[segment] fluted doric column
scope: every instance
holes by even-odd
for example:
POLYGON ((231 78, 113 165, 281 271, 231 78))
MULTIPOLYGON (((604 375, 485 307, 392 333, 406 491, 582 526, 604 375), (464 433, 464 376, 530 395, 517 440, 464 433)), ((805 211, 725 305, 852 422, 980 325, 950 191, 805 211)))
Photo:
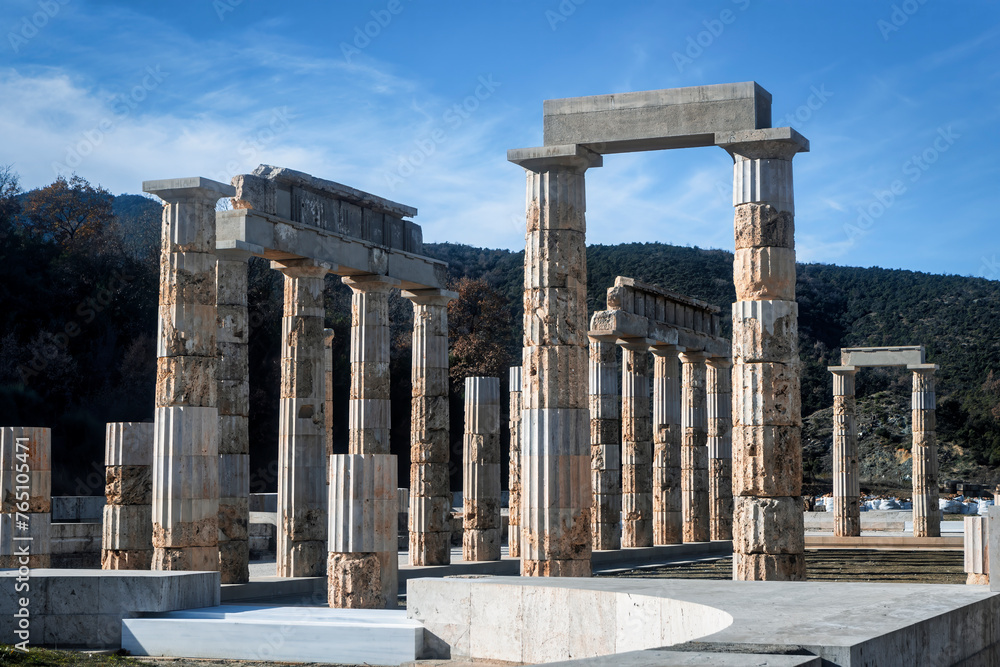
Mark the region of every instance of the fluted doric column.
POLYGON ((220 570, 222 583, 244 583, 249 581, 249 444, 248 427, 249 405, 249 381, 248 358, 249 326, 247 300, 248 278, 248 261, 252 255, 250 247, 217 248, 218 361, 217 372, 219 422, 219 482, 220 486, 219 527, 220 570))
POLYGON ((706 404, 706 356, 703 352, 687 351, 679 355, 682 368, 682 398, 681 421, 682 426, 681 475, 683 526, 683 542, 706 542, 710 540, 710 515, 708 460, 708 428, 706 404))
POLYGON ((938 459, 936 433, 936 400, 934 375, 937 367, 932 364, 908 367, 913 372, 912 395, 912 467, 914 526, 914 537, 939 537, 941 519, 938 504, 938 459))
POLYGON ((279 450, 277 564, 278 577, 322 576, 327 553, 327 513, 325 410, 324 278, 331 266, 309 260, 291 260, 271 265, 284 274, 284 310, 282 324, 281 384, 279 418, 279 450))
POLYGON ((621 517, 622 505, 621 482, 621 438, 622 434, 621 415, 622 399, 619 387, 620 377, 617 345, 615 337, 605 337, 591 334, 589 342, 589 395, 591 454, 591 469, 593 496, 592 519, 592 549, 597 550, 615 550, 621 548, 621 517))
POLYGON ((706 360, 707 430, 710 516, 711 525, 710 536, 712 540, 731 540, 733 515, 732 472, 732 448, 731 435, 732 431, 731 398, 731 362, 728 358, 714 357, 706 360))
POLYGON ((448 303, 457 297, 456 293, 438 289, 403 291, 403 296, 412 301, 414 312, 412 343, 411 450, 409 533, 409 561, 411 565, 441 565, 450 563, 450 527, 451 497, 449 483, 450 444, 449 437, 448 303))
POLYGON ((500 458, 500 378, 471 377, 465 379, 465 425, 463 441, 463 509, 464 519, 463 542, 463 559, 467 561, 500 561, 501 551, 500 497, 501 485, 500 458))
POLYGON ((587 333, 585 221, 585 169, 601 164, 600 156, 580 146, 562 147, 510 151, 507 158, 523 166, 527 173, 527 221, 524 295, 523 410, 524 448, 523 457, 524 547, 522 574, 528 576, 590 576, 592 494, 590 476, 589 414, 587 392, 587 333))
POLYGON ((685 349, 675 345, 658 345, 651 348, 654 359, 652 422, 654 443, 653 460, 653 523, 654 545, 679 544, 683 542, 683 520, 681 486, 681 453, 682 439, 681 416, 681 381, 678 354, 685 349))
POLYGON ((106 470, 105 505, 103 514, 101 567, 105 570, 150 570, 153 554, 151 509, 152 493, 151 465, 153 456, 154 423, 137 422, 107 423, 105 458, 106 470))
POLYGON ((834 406, 833 411, 833 468, 834 534, 839 537, 854 536, 861 536, 859 466, 856 418, 855 377, 857 369, 852 366, 827 368, 833 375, 834 406))
POLYGON ((622 341, 622 547, 653 547, 653 529, 652 432, 649 387, 649 340, 622 341))
POLYGON ((236 195, 234 187, 199 177, 145 182, 142 188, 164 200, 161 242, 159 307, 152 508, 154 554, 152 569, 217 571, 220 567, 218 542, 219 482, 219 421, 217 375, 217 317, 215 204, 220 197, 236 195))
POLYGON ((522 439, 523 435, 521 425, 523 404, 521 387, 522 381, 521 366, 509 368, 509 426, 510 440, 509 463, 509 500, 508 539, 509 557, 521 558, 522 552, 521 527, 522 491, 521 467, 522 439))
POLYGON ((734 579, 741 580, 801 580, 805 578, 803 509, 801 501, 802 472, 800 371, 795 293, 794 209, 792 179, 792 159, 797 152, 808 150, 808 141, 790 128, 774 128, 732 133, 720 144, 734 159, 734 225, 735 237, 734 278, 737 300, 733 307, 733 376, 734 579))

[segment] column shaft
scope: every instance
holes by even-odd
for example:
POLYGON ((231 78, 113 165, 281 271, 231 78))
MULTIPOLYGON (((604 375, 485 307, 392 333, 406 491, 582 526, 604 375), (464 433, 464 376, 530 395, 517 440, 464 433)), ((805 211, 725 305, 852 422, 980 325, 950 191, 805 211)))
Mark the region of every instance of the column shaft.
POLYGON ((521 460, 523 435, 521 425, 523 404, 521 387, 522 381, 521 366, 516 366, 509 369, 509 424, 510 440, 509 463, 509 498, 508 541, 509 555, 519 559, 522 555, 521 524, 522 499, 521 460))
POLYGON ((597 550, 615 550, 621 548, 621 516, 622 506, 621 483, 621 438, 622 434, 621 415, 622 400, 619 388, 620 377, 617 345, 614 340, 604 340, 591 337, 589 344, 590 356, 589 365, 590 379, 589 383, 591 456, 591 469, 593 496, 592 517, 592 549, 597 550))
POLYGON ((653 529, 652 432, 649 389, 649 344, 645 341, 622 345, 622 513, 622 547, 653 547, 653 529))
POLYGON ((105 453, 106 475, 106 503, 103 513, 101 568, 107 570, 150 570, 153 557, 152 532, 152 489, 151 468, 153 453, 154 423, 108 423, 106 427, 106 448, 105 453))
POLYGON ((277 536, 277 575, 283 577, 322 576, 327 552, 327 525, 326 448, 324 408, 325 372, 324 349, 324 278, 330 267, 307 260, 296 260, 294 265, 289 262, 274 266, 284 273, 284 309, 282 323, 282 345, 279 429, 278 527, 277 536))
POLYGON ((682 439, 681 416, 681 383, 679 362, 677 354, 684 349, 670 344, 651 348, 654 358, 653 407, 653 435, 654 441, 653 464, 653 528, 655 545, 681 544, 683 540, 683 519, 681 485, 681 455, 682 439))
POLYGON ((697 352, 685 352, 680 355, 682 370, 682 400, 681 421, 682 427, 681 474, 683 525, 683 542, 708 542, 711 536, 708 461, 708 427, 706 405, 706 375, 705 354, 697 352))
POLYGON ((0 427, 0 569, 17 569, 25 565, 30 568, 49 568, 51 561, 51 430, 47 428, 17 427, 0 427), (28 550, 26 562, 24 550, 28 550))
POLYGON ((914 514, 914 537, 940 537, 941 519, 938 504, 938 458, 936 434, 936 402, 934 374, 937 367, 929 364, 926 368, 913 369, 912 400, 912 432, 913 436, 912 457, 913 506, 914 514))
POLYGON ((463 506, 464 511, 463 558, 467 561, 482 561, 501 560, 500 495, 501 484, 500 463, 500 378, 473 377, 465 379, 465 431, 463 441, 463 506))
POLYGON ((710 536, 712 540, 732 540, 733 501, 732 486, 732 466, 731 371, 731 362, 725 358, 710 358, 706 363, 707 425, 710 518, 711 524, 710 536))
POLYGON ((856 419, 855 377, 856 369, 852 367, 836 367, 830 369, 833 374, 834 394, 833 425, 833 458, 834 486, 833 490, 834 510, 834 535, 840 537, 861 535, 859 470, 856 419))

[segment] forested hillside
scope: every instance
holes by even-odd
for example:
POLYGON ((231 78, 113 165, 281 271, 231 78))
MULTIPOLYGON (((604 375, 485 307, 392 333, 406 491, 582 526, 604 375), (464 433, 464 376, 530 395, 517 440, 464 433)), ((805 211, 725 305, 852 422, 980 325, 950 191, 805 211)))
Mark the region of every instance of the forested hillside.
MULTIPOLYGON (((137 194, 116 197, 78 178, 27 193, 20 191, 15 173, 0 168, 0 424, 52 427, 55 494, 101 494, 103 487, 104 423, 153 419, 160 204, 137 194)), ((799 292, 806 475, 822 481, 829 470, 831 382, 825 366, 837 364, 840 346, 925 344, 929 361, 938 364, 938 426, 944 473, 993 482, 1000 458, 1000 282, 911 272, 818 265, 799 265, 799 292)), ((496 372, 520 360, 522 253, 449 244, 427 244, 426 253, 449 262, 454 286, 463 294, 452 310, 453 388, 451 407, 453 460, 460 460, 462 423, 461 382, 464 373, 496 372)), ((605 291, 617 275, 626 275, 717 304, 723 310, 725 335, 730 334, 727 314, 734 299, 731 252, 656 244, 626 244, 588 248, 590 311, 604 307, 605 291)), ((250 264, 251 489, 257 492, 275 489, 282 281, 263 259, 250 264)), ((908 471, 909 375, 894 368, 858 373, 861 437, 869 477, 902 483, 908 471)), ((411 306, 397 295, 392 300, 392 449, 400 458, 401 480, 408 475, 411 306)), ((335 331, 334 449, 346 451, 349 362, 350 290, 331 275, 327 280, 327 325, 335 331)))

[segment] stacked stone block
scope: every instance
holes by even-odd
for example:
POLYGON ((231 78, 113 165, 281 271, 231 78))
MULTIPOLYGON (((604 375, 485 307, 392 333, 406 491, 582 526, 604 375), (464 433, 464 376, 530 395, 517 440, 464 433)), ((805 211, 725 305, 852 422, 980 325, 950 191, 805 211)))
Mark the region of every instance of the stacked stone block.
POLYGON ((145 182, 143 188, 164 200, 162 229, 153 468, 153 570, 219 570, 219 424, 217 374, 217 315, 215 205, 219 198, 236 194, 231 186, 201 178, 145 182))
POLYGON ((510 367, 509 374, 509 430, 510 434, 508 503, 509 511, 508 540, 510 557, 520 558, 522 553, 521 538, 521 512, 522 506, 521 495, 522 491, 521 466, 522 439, 521 422, 522 418, 521 413, 523 405, 521 386, 522 379, 521 367, 510 367))
POLYGON ((451 497, 449 483, 450 444, 449 439, 449 381, 447 304, 458 295, 442 290, 419 290, 402 294, 413 302, 414 318, 412 342, 411 453, 409 534, 409 557, 411 565, 441 565, 450 563, 450 525, 451 497))
POLYGON ((801 580, 805 578, 803 509, 801 501, 801 414, 795 281, 794 216, 791 160, 798 151, 808 150, 808 142, 788 127, 734 133, 722 145, 734 159, 734 218, 735 240, 734 275, 737 301, 733 306, 734 579, 740 580, 801 580))
POLYGON ((51 552, 50 536, 51 524, 51 430, 47 428, 17 427, 0 427, 0 568, 46 568, 50 566, 51 552))
POLYGON ((964 518, 964 570, 967 574, 967 585, 989 585, 989 518, 981 516, 969 516, 964 518))
POLYGON ((710 358, 706 362, 707 424, 710 520, 710 539, 715 540, 732 540, 733 499, 732 490, 732 471, 731 362, 725 358, 710 358))
POLYGON ((829 369, 833 375, 834 408, 833 409, 834 531, 835 537, 861 536, 860 503, 860 492, 855 387, 856 367, 833 367, 829 369))
POLYGON ((622 511, 622 490, 621 447, 622 429, 621 416, 622 400, 619 384, 620 379, 617 344, 614 337, 603 337, 591 336, 589 342, 589 398, 591 450, 591 480, 593 491, 592 526, 592 549, 597 550, 616 550, 622 547, 621 515, 622 511))
POLYGON ((651 348, 654 359, 653 406, 653 436, 654 440, 653 463, 653 535, 654 545, 679 544, 683 542, 683 520, 681 486, 681 455, 682 439, 681 416, 681 381, 678 354, 683 348, 673 345, 658 345, 651 348))
POLYGON ((622 343, 622 485, 622 547, 653 547, 653 530, 652 431, 649 389, 649 341, 637 340, 622 343))
POLYGON ((935 412, 936 404, 934 374, 937 367, 933 363, 910 368, 913 372, 912 395, 912 430, 913 444, 912 448, 913 470, 912 479, 913 487, 914 537, 940 537, 940 524, 941 518, 938 509, 938 461, 935 412))
POLYGON ((103 522, 101 568, 107 570, 150 570, 153 558, 152 529, 152 469, 154 429, 154 423, 125 422, 107 424, 105 457, 106 471, 106 504, 103 510, 103 522))
POLYGON ((463 542, 463 558, 467 561, 487 561, 500 560, 501 554, 500 496, 501 486, 500 457, 500 378, 472 377, 465 380, 465 431, 463 441, 463 509, 464 519, 463 542))
POLYGON ((683 542, 708 542, 711 534, 708 458, 708 424, 706 384, 706 357, 705 353, 688 351, 679 355, 682 367, 682 410, 681 485, 683 521, 683 542))

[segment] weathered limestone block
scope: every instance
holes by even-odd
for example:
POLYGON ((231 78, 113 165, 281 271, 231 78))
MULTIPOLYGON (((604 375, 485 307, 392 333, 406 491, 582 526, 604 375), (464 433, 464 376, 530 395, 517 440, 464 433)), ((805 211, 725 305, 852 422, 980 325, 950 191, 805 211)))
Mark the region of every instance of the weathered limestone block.
POLYGON ((786 581, 803 581, 806 577, 805 557, 803 553, 785 554, 739 553, 734 554, 734 580, 751 581, 765 581, 769 580, 786 581))
POLYGON ((124 505, 151 505, 152 497, 152 483, 150 465, 142 466, 107 466, 105 494, 109 504, 124 505))
POLYGON ((788 248, 749 248, 736 250, 734 257, 734 273, 737 297, 740 301, 749 300, 784 300, 795 301, 795 250, 788 248))
POLYGON ((831 367, 834 387, 833 433, 834 501, 834 536, 861 536, 859 470, 856 419, 855 380, 856 367, 831 367))
POLYGON ((0 568, 18 568, 25 565, 32 568, 49 567, 51 550, 50 539, 51 509, 51 430, 47 428, 19 427, 0 427, 0 496, 2 503, 0 510, 0 568))
POLYGON ((734 324, 733 351, 735 362, 766 362, 793 363, 799 358, 797 325, 798 307, 794 301, 770 300, 759 300, 755 301, 740 301, 733 304, 732 313, 734 324))
POLYGON ((622 343, 622 547, 653 547, 653 526, 652 431, 649 389, 649 341, 642 339, 622 343))
POLYGON ((772 497, 801 496, 802 480, 801 426, 746 426, 734 425, 733 430, 733 486, 735 495, 772 497))
POLYGON ((448 329, 447 304, 458 295, 444 290, 403 291, 404 296, 413 302, 414 318, 412 342, 411 459, 409 530, 409 557, 411 565, 437 565, 450 563, 450 530, 449 515, 451 503, 448 469, 450 458, 449 435, 448 329))
POLYGON ((650 348, 654 358, 653 406, 653 434, 654 442, 653 465, 653 528, 655 545, 678 544, 683 541, 683 520, 681 486, 681 453, 682 439, 681 416, 681 385, 680 368, 677 355, 683 348, 671 345, 663 345, 650 348))
POLYGON ((964 518, 964 570, 967 574, 967 585, 989 585, 989 518, 980 516, 969 516, 964 518))
POLYGON ((522 380, 521 366, 509 368, 509 428, 510 436, 508 505, 509 509, 508 530, 508 540, 509 556, 517 558, 521 558, 521 534, 522 482, 521 455, 522 449, 521 414, 523 405, 521 388, 522 380))
POLYGON ((795 498, 771 498, 737 497, 734 501, 734 514, 737 524, 748 527, 734 535, 734 542, 738 543, 740 554, 760 553, 772 554, 788 554, 801 553, 804 549, 804 522, 801 502, 795 498), (799 525, 803 525, 803 530, 795 530, 799 525))
POLYGON ((735 240, 735 249, 745 249, 766 247, 785 248, 794 248, 794 215, 788 211, 780 211, 770 204, 748 204, 737 208, 734 218, 735 240))
POLYGON ((151 505, 115 505, 107 504, 103 510, 102 550, 106 551, 127 552, 148 551, 151 559, 152 546, 151 535, 151 505))
POLYGON ((365 455, 350 454, 330 456, 329 553, 327 573, 329 581, 329 604, 334 607, 351 608, 395 607, 398 587, 397 524, 397 462, 395 456, 377 454, 365 455))
POLYGON ((734 363, 733 372, 733 383, 734 425, 747 426, 780 425, 801 426, 801 399, 798 363, 786 364, 768 362, 754 363, 734 363))
POLYGON ((546 346, 525 347, 523 353, 523 371, 526 390, 523 397, 525 409, 536 410, 566 408, 587 410, 588 406, 587 384, 588 378, 588 353, 586 348, 573 345, 550 345, 546 346))
POLYGON ((614 339, 604 339, 591 336, 589 344, 589 383, 591 459, 593 500, 592 513, 592 549, 597 550, 615 550, 621 547, 621 522, 622 502, 621 473, 621 410, 622 404, 619 386, 619 366, 617 354, 617 345, 614 339))
POLYGON ((464 506, 463 559, 467 561, 479 561, 500 560, 501 533, 500 516, 500 378, 472 377, 465 380, 465 431, 463 441, 463 502, 464 506))
POLYGON ((105 494, 107 503, 103 511, 102 554, 102 569, 150 569, 153 555, 152 530, 152 467, 155 429, 154 423, 108 423, 106 429, 106 483, 105 494))
POLYGON ((684 352, 679 355, 682 367, 682 418, 681 477, 683 524, 683 542, 705 542, 710 540, 710 507, 707 440, 708 434, 705 354, 700 352, 684 352))
POLYGON ((562 287, 538 287, 524 290, 523 303, 526 321, 531 326, 525 330, 525 340, 530 344, 567 345, 579 344, 580 339, 578 334, 569 335, 561 323, 567 320, 574 321, 587 320, 586 284, 577 280, 574 288, 562 287))

